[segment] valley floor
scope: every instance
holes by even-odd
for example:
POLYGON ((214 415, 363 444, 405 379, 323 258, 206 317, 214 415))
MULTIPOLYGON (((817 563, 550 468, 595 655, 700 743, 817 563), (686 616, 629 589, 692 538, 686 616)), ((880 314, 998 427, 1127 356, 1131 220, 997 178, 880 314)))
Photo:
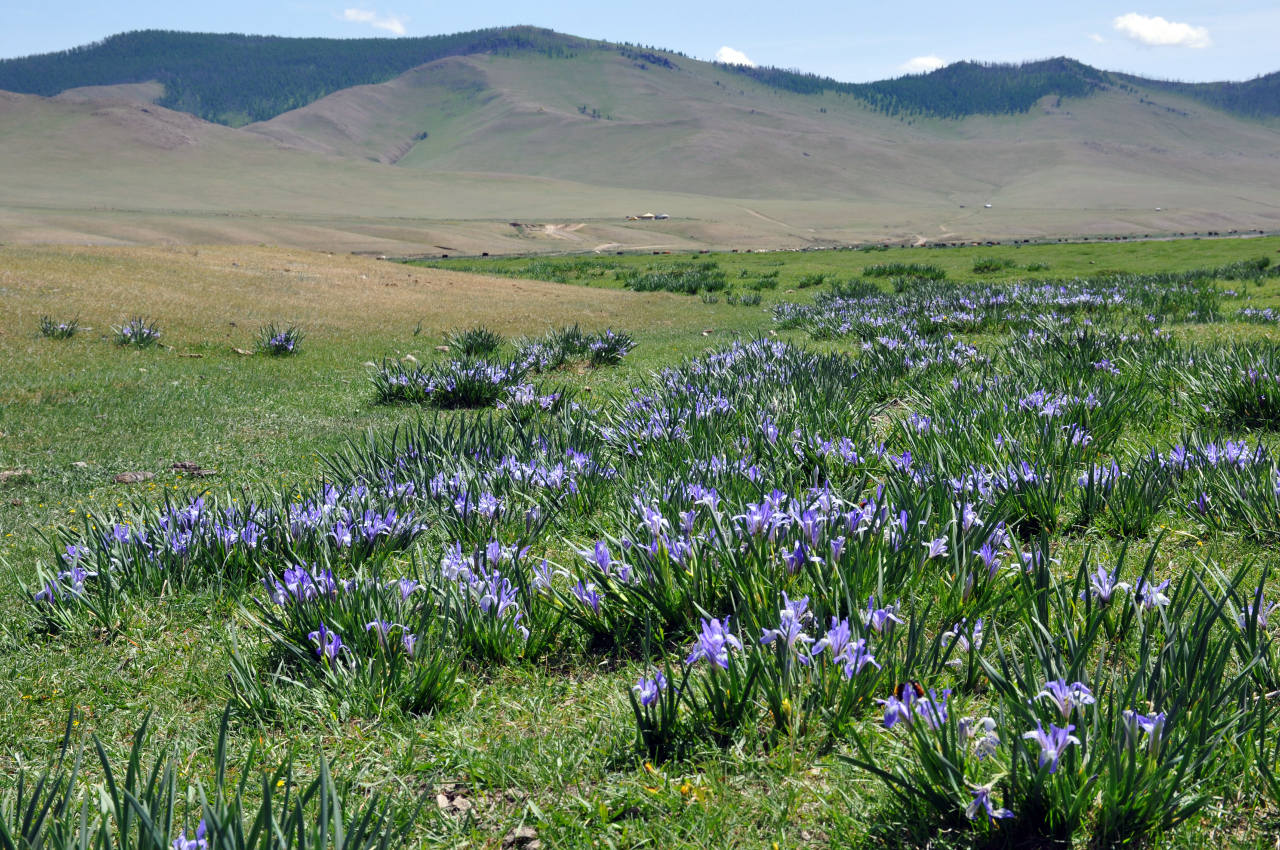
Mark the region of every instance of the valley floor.
MULTIPOLYGON (((786 592, 813 599, 805 630, 820 639, 831 621, 897 600, 925 650, 866 633, 886 669, 828 730, 821 705, 803 728, 758 692, 740 729, 699 727, 688 705, 671 753, 638 749, 633 687, 663 667, 679 679, 700 624, 651 630, 662 609, 596 577, 609 602, 635 606, 633 620, 593 620, 584 570, 606 541, 605 574, 650 545, 632 496, 658 507, 652 539, 676 548, 683 507, 710 548, 709 501, 682 491, 716 462, 751 457, 798 503, 829 485, 852 506, 879 498, 877 481, 906 501, 910 449, 951 450, 917 416, 967 415, 985 403, 954 388, 1041 381, 1130 403, 1103 449, 1103 414, 1072 406, 1100 443, 1052 473, 1071 480, 1044 516, 1007 514, 1009 503, 979 504, 991 526, 1008 521, 1003 558, 1036 560, 1062 597, 1061 623, 1091 622, 1097 652, 1056 676, 1089 680, 1101 699, 1072 716, 1087 744, 1128 707, 1181 719, 1167 746, 1191 761, 1213 751, 1214 770, 1192 769, 1176 782, 1197 809, 1173 828, 1142 821, 1155 847, 1260 846, 1271 843, 1280 815, 1278 755, 1249 749, 1277 729, 1275 628, 1256 612, 1276 597, 1275 518, 1194 512, 1184 504, 1214 486, 1215 509, 1229 503, 1236 479, 1170 478, 1158 504, 1144 491, 1075 525, 1078 473, 1118 458, 1127 466, 1192 439, 1243 438, 1271 462, 1280 408, 1266 407, 1248 422, 1205 422, 1186 374, 1188 353, 1280 362, 1280 329, 1269 310, 1280 310, 1280 278, 1233 265, 1280 255, 1280 238, 853 252, 697 254, 698 247, 854 239, 857 227, 806 237, 785 208, 750 209, 715 231, 676 221, 637 225, 593 223, 572 232, 595 257, 511 257, 405 264, 352 255, 351 250, 479 254, 517 251, 510 224, 449 223, 424 234, 416 223, 252 222, 142 213, 0 211, 0 241, 127 242, 173 237, 171 246, 3 244, 0 258, 0 706, 0 800, 12 800, 20 770, 44 767, 64 737, 95 737, 120 772, 143 718, 150 717, 148 758, 174 752, 178 784, 215 782, 218 732, 230 702, 226 758, 235 780, 292 756, 301 786, 319 774, 321 753, 351 806, 382 793, 414 846, 527 846, 521 827, 547 846, 992 846, 1036 836, 1027 795, 1007 826, 949 811, 895 807, 891 790, 853 757, 901 774, 916 758, 911 731, 882 729, 882 700, 911 680, 954 690, 952 715, 996 713, 1010 764, 1033 765, 1020 779, 1068 796, 1102 760, 1067 754, 1056 780, 1011 749, 1024 731, 1014 699, 1000 689, 996 645, 981 644, 991 666, 946 653, 942 632, 980 616, 1010 637, 1019 665, 1033 656, 1024 630, 1038 609, 1017 568, 962 589, 979 548, 926 485, 905 534, 912 559, 940 544, 955 568, 915 561, 896 587, 861 574, 841 599, 807 567, 783 571, 784 546, 760 549, 758 584, 709 595, 707 617, 730 614, 753 660, 786 592), (108 522, 125 537, 204 493, 229 516, 250 506, 310 506, 319 489, 387 451, 412 468, 400 439, 473 448, 440 457, 401 509, 452 474, 490 482, 485 452, 460 437, 472 413, 378 403, 371 377, 396 371, 416 377, 458 355, 456 330, 482 325, 504 336, 503 357, 515 358, 515 341, 570 326, 629 334, 636 348, 611 366, 580 359, 527 376, 538 392, 564 393, 552 414, 496 411, 494 445, 528 458, 569 457, 554 428, 596 445, 592 469, 541 528, 526 509, 547 506, 525 480, 492 485, 510 512, 487 524, 444 504, 418 539, 332 554, 335 575, 432 576, 458 534, 482 552, 489 535, 520 541, 560 570, 524 620, 548 645, 535 653, 509 629, 484 633, 450 671, 452 698, 427 713, 305 671, 312 644, 291 657, 260 573, 282 569, 300 552, 228 544, 209 577, 138 582, 96 608, 67 604, 61 621, 32 599, 68 543, 96 546, 108 522), (853 317, 859 297, 942 298, 951 284, 970 294, 1033 278, 1101 280, 1080 299, 1123 285, 1130 300, 1071 309, 1069 345, 1044 341, 1057 330, 1012 312, 998 322, 911 311, 907 360, 853 317), (1106 641, 1078 593, 1076 567, 1092 557, 1135 581, 1173 578, 1173 607, 1106 641), (1204 684, 1184 655, 1174 673, 1152 673, 1145 654, 1157 632, 1167 653, 1182 652, 1169 618, 1222 642, 1221 680, 1248 679, 1218 705, 1239 722, 1190 740, 1214 722, 1176 688, 1204 684), (707 381, 697 405, 733 404, 723 426, 696 425, 695 403, 669 423, 706 453, 655 450, 640 464, 621 446, 654 438, 647 399, 680 396, 661 371, 694 362, 680 381, 707 381), (622 283, 711 264, 725 285, 699 295, 626 290, 622 283), (830 448, 772 454, 769 421, 788 440, 851 438, 862 458, 841 467, 830 448), (259 331, 271 322, 303 329, 296 356, 257 353, 259 331), (913 278, 871 277, 871 267, 896 262, 934 267, 947 283, 935 290, 913 278), (162 336, 152 349, 116 344, 118 328, 137 316, 156 322, 162 336), (758 372, 718 374, 717 356, 764 345, 758 372), (65 341, 41 336, 41 317, 80 323, 65 341), (1079 361, 1096 323, 1107 365, 1079 361), (1153 284, 1149 275, 1211 269, 1203 279, 1153 284), (617 256, 612 250, 652 244, 681 254, 617 256), (330 252, 254 245, 264 233, 284 244, 329 245, 330 252), (773 384, 776 358, 807 378, 773 384), (1123 509, 1143 514, 1140 530, 1110 518, 1123 509), (1232 609, 1205 614, 1199 602, 1230 597, 1232 609), (1140 694, 1125 690, 1120 671, 1146 681, 1140 694)), ((1104 832, 1102 786, 1084 793, 1082 824, 1050 838, 1080 845, 1104 832)), ((927 239, 1019 234, 1016 211, 1000 211, 1000 226, 918 228, 927 239)), ((724 480, 725 517, 761 506, 745 479, 724 480)), ((973 769, 1015 809, 1012 779, 976 760, 973 769)), ((1037 420, 991 414, 970 429, 986 442, 990 421, 1035 430, 1037 420)), ((812 560, 842 564, 831 519, 812 560)), ((1158 753, 1134 793, 1167 790, 1158 753)), ((566 246, 545 233, 524 236, 531 253, 566 246)), ((974 441, 965 465, 999 461, 974 441)), ((888 523, 866 536, 872 548, 894 536, 888 523)), ((103 781, 91 751, 82 786, 103 781)), ((199 818, 189 803, 177 806, 189 833, 199 818)), ((1118 219, 1076 225, 1105 234, 1118 219)), ((972 800, 970 787, 953 787, 951 802, 972 800)), ((899 239, 914 232, 905 220, 888 229, 899 239)), ((898 565, 887 545, 867 555, 898 565)), ((1045 438, 1064 452, 1063 427, 1045 438)), ((719 683, 708 661, 695 674, 719 683)))

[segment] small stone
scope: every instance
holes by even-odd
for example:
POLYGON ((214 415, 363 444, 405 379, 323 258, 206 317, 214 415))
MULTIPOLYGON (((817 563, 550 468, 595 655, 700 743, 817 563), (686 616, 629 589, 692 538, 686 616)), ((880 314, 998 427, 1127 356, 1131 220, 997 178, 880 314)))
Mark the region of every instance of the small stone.
POLYGON ((33 472, 28 469, 11 469, 9 470, 0 470, 0 483, 7 483, 11 481, 27 481, 31 479, 33 472))
POLYGON ((201 353, 196 353, 182 352, 178 354, 179 357, 199 359, 205 356, 201 353))
POLYGON ((81 469, 85 469, 89 467, 88 463, 84 461, 76 461, 71 464, 73 468, 81 469))
POLYGON ((435 345, 435 350, 439 352, 444 352, 446 353, 450 351, 450 347, 447 345, 435 345))
POLYGON ((540 850, 542 845, 538 838, 536 829, 531 826, 525 825, 511 829, 502 840, 502 850, 540 850))
POLYGON ((412 354, 406 354, 402 359, 403 361, 413 363, 419 363, 418 359, 412 354))
POLYGON ((234 353, 244 356, 250 356, 255 352, 240 348, 233 348, 234 353))
POLYGON ((113 478, 114 483, 129 484, 135 484, 145 482, 153 479, 155 474, 145 471, 133 471, 116 474, 113 478))

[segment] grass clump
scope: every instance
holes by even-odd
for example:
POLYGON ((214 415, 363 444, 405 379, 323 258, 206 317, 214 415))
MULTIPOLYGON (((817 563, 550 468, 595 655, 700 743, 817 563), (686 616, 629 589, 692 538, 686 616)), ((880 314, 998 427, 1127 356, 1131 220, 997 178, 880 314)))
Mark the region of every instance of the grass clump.
POLYGON ((113 328, 117 345, 143 349, 153 347, 159 343, 161 333, 156 322, 148 320, 142 317, 135 317, 113 328))
POLYGON ((976 274, 989 274, 1003 271, 1017 267, 1013 260, 1006 258, 987 257, 976 259, 972 267, 972 271, 976 274))
POLYGON ((641 270, 629 270, 620 273, 620 279, 624 287, 640 292, 663 291, 684 294, 712 293, 725 289, 728 285, 727 275, 714 260, 695 263, 678 263, 641 270))
POLYGON ((579 325, 575 324, 550 331, 540 338, 529 338, 516 342, 516 360, 535 373, 551 371, 575 362, 586 361, 593 366, 615 365, 636 346, 630 334, 607 329, 602 332, 584 332, 579 325))
POLYGON ((933 281, 945 280, 947 276, 946 271, 940 267, 931 264, 893 262, 867 266, 862 270, 862 274, 867 277, 886 278, 904 278, 923 279, 933 281))
POLYGON ((470 409, 492 407, 513 387, 519 384, 527 372, 527 366, 516 361, 501 362, 482 359, 454 359, 442 363, 426 366, 388 360, 375 370, 372 379, 380 403, 414 403, 442 409, 470 409))
POLYGON ((60 321, 45 315, 40 318, 39 325, 42 336, 52 339, 69 339, 75 336, 79 330, 79 322, 78 318, 60 321))
POLYGON ((184 758, 170 752, 147 763, 146 750, 150 717, 135 731, 124 765, 113 760, 95 735, 90 756, 86 757, 84 744, 73 740, 80 718, 71 714, 54 762, 40 774, 20 766, 15 782, 0 798, 0 846, 28 850, 113 850, 127 847, 184 850, 314 850, 397 847, 407 839, 415 814, 412 808, 396 809, 377 794, 350 796, 332 774, 328 760, 321 754, 316 778, 308 780, 297 772, 292 754, 279 764, 263 764, 255 746, 242 761, 232 761, 227 751, 231 729, 229 712, 225 712, 217 735, 210 781, 203 781, 190 771, 192 754, 184 758), (97 767, 102 780, 88 792, 84 789, 86 763, 97 767))
POLYGON ((279 326, 273 322, 263 327, 258 331, 255 342, 257 350, 261 353, 272 356, 290 356, 298 353, 298 347, 303 337, 301 329, 295 326, 279 326))
POLYGON ((496 353, 504 341, 503 337, 498 333, 484 326, 477 326, 472 328, 455 330, 446 334, 444 341, 451 351, 467 358, 483 357, 496 353))

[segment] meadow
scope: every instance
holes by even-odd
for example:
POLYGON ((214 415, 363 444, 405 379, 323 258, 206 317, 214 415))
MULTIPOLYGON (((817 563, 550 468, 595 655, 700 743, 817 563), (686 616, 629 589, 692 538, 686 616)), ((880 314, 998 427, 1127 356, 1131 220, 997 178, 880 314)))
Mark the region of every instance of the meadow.
POLYGON ((418 265, 268 248, 0 248, 0 355, 0 673, 0 847, 749 846, 1259 846, 1272 842, 1280 815, 1280 675, 1274 642, 1280 586, 1273 574, 1280 527, 1280 313, 1279 238, 797 253, 469 259, 418 265))

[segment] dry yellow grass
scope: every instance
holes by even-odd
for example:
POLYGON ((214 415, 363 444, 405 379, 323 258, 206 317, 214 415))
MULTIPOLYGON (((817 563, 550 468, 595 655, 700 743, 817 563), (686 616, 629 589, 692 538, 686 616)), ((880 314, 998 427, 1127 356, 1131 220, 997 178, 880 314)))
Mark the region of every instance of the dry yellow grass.
POLYGON ((0 319, 0 349, 27 348, 40 315, 75 316, 98 332, 134 314, 156 319, 165 331, 165 341, 178 345, 182 339, 207 341, 211 333, 233 337, 230 324, 255 326, 271 320, 298 323, 315 336, 382 336, 390 324, 411 328, 420 320, 423 335, 436 336, 448 329, 481 323, 507 334, 531 333, 549 326, 577 322, 592 326, 634 327, 638 316, 660 324, 679 320, 688 300, 665 294, 644 294, 407 267, 365 257, 286 248, 212 247, 11 247, 0 249, 0 292, 7 307, 0 319))

